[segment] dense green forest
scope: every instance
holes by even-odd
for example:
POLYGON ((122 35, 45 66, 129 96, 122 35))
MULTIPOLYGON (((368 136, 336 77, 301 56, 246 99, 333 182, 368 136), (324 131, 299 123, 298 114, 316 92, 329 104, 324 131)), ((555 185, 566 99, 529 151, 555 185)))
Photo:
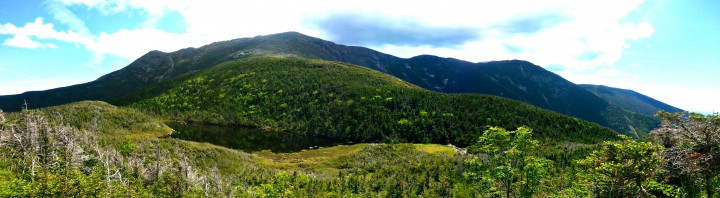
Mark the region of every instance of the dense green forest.
POLYGON ((247 153, 207 144, 161 137, 170 131, 158 120, 135 110, 117 107, 101 102, 83 102, 51 108, 0 115, 0 197, 121 196, 148 197, 401 197, 715 197, 718 193, 717 153, 720 115, 677 114, 665 113, 658 114, 665 120, 662 127, 653 131, 655 139, 635 140, 622 136, 617 141, 606 141, 600 144, 552 143, 536 139, 536 130, 520 127, 512 131, 497 127, 488 127, 467 151, 451 147, 428 144, 360 144, 332 147, 285 154, 267 152, 247 153))
POLYGON ((720 114, 708 115, 660 112, 657 116, 663 123, 642 139, 631 139, 599 125, 542 109, 517 101, 489 95, 436 93, 426 90, 391 76, 363 67, 335 62, 286 57, 266 56, 238 60, 182 75, 110 102, 124 105, 120 107, 97 101, 87 101, 5 114, 0 111, 0 197, 354 197, 718 197, 720 183, 720 114), (356 143, 285 153, 266 150, 245 152, 215 145, 172 138, 173 129, 167 126, 168 122, 226 126, 245 126, 276 135, 334 138, 356 143))
POLYGON ((258 196, 269 197, 293 195, 331 197, 350 195, 389 195, 393 193, 409 194, 426 191, 448 191, 454 182, 448 177, 454 166, 462 162, 451 148, 434 145, 422 145, 400 144, 395 145, 361 144, 306 151, 289 155, 269 153, 251 154, 210 145, 159 137, 167 132, 167 127, 156 120, 133 110, 115 107, 101 102, 84 102, 41 110, 31 110, 0 116, 2 154, 0 161, 0 197, 107 196, 131 196, 150 197, 203 196, 216 197, 221 196, 244 197, 258 196), (428 186, 404 184, 410 189, 393 189, 397 184, 421 181, 428 186), (425 174, 414 174, 418 170, 427 170, 425 174), (429 174, 437 177, 428 178, 429 174))
POLYGON ((19 111, 25 102, 31 108, 40 108, 87 100, 97 100, 111 102, 111 104, 127 104, 116 99, 131 96, 133 93, 191 72, 205 70, 224 62, 253 57, 272 55, 281 56, 290 56, 347 63, 369 68, 390 75, 428 90, 446 93, 465 93, 488 94, 518 100, 538 107, 599 124, 632 137, 646 136, 648 132, 659 125, 659 120, 652 117, 657 110, 676 111, 668 108, 645 108, 649 105, 660 107, 668 105, 641 95, 630 96, 625 94, 604 94, 596 92, 592 93, 552 72, 530 62, 521 60, 510 60, 473 63, 452 58, 446 58, 430 55, 422 55, 410 58, 402 58, 376 51, 368 48, 342 45, 294 32, 287 32, 275 34, 217 42, 197 48, 187 48, 172 52, 150 51, 127 66, 90 82, 42 91, 32 91, 16 95, 0 96, 0 109, 13 112, 19 111))
POLYGON ((188 74, 159 84, 118 102, 157 116, 189 122, 225 125, 243 125, 314 136, 322 136, 359 142, 404 142, 453 144, 464 146, 474 143, 479 135, 490 126, 509 128, 528 126, 536 129, 542 138, 588 143, 594 143, 615 138, 615 132, 602 126, 531 106, 521 102, 494 96, 471 94, 445 94, 428 91, 379 72, 357 66, 334 62, 293 58, 271 57, 258 57, 229 62, 204 70, 188 74))

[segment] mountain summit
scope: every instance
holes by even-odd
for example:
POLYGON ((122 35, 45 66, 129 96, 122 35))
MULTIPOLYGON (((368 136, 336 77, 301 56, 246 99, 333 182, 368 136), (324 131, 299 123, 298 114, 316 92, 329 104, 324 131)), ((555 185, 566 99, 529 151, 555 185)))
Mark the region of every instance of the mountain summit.
POLYGON ((139 58, 126 67, 87 83, 43 91, 7 96, 0 96, 0 108, 10 111, 18 111, 25 100, 31 108, 57 105, 82 100, 102 100, 117 104, 123 102, 118 99, 157 83, 191 72, 202 70, 227 61, 265 55, 288 56, 343 62, 362 66, 386 73, 429 90, 448 93, 475 93, 495 95, 518 100, 543 108, 604 125, 622 133, 629 133, 634 130, 645 132, 657 126, 658 121, 644 113, 638 113, 613 103, 555 74, 529 62, 520 60, 497 61, 474 63, 451 58, 444 58, 431 55, 423 55, 405 59, 376 51, 368 48, 342 45, 294 32, 275 34, 217 42, 198 48, 187 48, 170 53, 152 51, 139 58))

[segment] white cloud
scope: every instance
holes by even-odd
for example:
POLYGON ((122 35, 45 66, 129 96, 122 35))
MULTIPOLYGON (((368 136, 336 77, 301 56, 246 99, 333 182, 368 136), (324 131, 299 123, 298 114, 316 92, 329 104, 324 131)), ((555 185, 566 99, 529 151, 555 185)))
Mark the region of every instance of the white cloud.
POLYGON ((169 11, 180 10, 184 9, 189 6, 186 1, 178 0, 163 0, 165 1, 154 0, 150 1, 146 0, 49 0, 53 5, 57 5, 58 8, 67 10, 67 6, 74 6, 81 5, 90 8, 99 10, 102 14, 111 14, 130 11, 139 11, 148 19, 140 26, 144 28, 152 28, 156 26, 158 21, 162 18, 165 13, 169 11))
POLYGON ((630 12, 643 2, 641 1, 557 1, 551 4, 544 1, 536 1, 539 3, 525 2, 504 3, 499 6, 491 3, 462 6, 458 7, 473 8, 482 7, 484 11, 468 12, 465 18, 480 19, 481 22, 465 21, 466 25, 478 27, 486 31, 484 37, 456 49, 434 49, 420 48, 413 50, 392 51, 398 46, 389 46, 381 50, 392 53, 397 53, 405 57, 420 54, 439 53, 443 56, 449 56, 472 61, 482 61, 502 59, 523 59, 531 61, 542 66, 557 65, 580 71, 596 69, 600 67, 613 65, 622 55, 623 50, 629 46, 629 41, 646 38, 652 35, 653 29, 651 24, 645 22, 635 23, 622 21, 630 12), (528 34, 513 34, 494 28, 495 24, 507 22, 514 16, 525 15, 520 13, 540 13, 548 10, 552 11, 557 10, 567 19, 553 26, 543 29, 536 33, 528 34), (504 46, 513 46, 517 52, 510 52, 504 46), (508 5, 521 5, 518 9, 508 5), (527 12, 521 12, 524 8, 527 12))
POLYGON ((618 68, 609 68, 619 60, 632 41, 650 37, 654 30, 651 24, 641 21, 624 21, 625 17, 642 4, 644 0, 590 0, 586 1, 564 0, 532 1, 519 0, 499 1, 456 0, 442 1, 432 0, 398 1, 372 0, 351 2, 347 1, 323 0, 309 2, 275 0, 261 1, 187 0, 154 1, 137 0, 48 0, 47 5, 54 19, 68 26, 70 30, 62 31, 56 30, 53 24, 46 23, 40 18, 19 28, 11 24, 0 25, 0 34, 14 35, 4 44, 20 47, 53 47, 52 43, 45 43, 40 40, 52 39, 81 45, 94 53, 92 63, 100 63, 106 55, 111 55, 133 60, 150 50, 172 51, 187 47, 196 47, 216 41, 289 31, 296 31, 326 39, 333 37, 317 27, 313 20, 337 13, 350 12, 371 15, 389 22, 399 18, 412 20, 426 27, 439 28, 466 28, 479 30, 478 38, 456 46, 413 46, 393 45, 369 46, 384 52, 404 57, 427 54, 458 58, 475 62, 508 59, 525 59, 542 66, 562 66, 565 71, 559 74, 577 83, 614 82, 625 74, 618 68), (84 21, 72 12, 68 7, 77 6, 101 11, 106 14, 126 12, 140 12, 147 19, 139 29, 125 29, 115 32, 104 32, 97 35, 90 35, 84 21), (183 33, 170 33, 155 28, 158 19, 168 12, 176 12, 182 15, 187 30, 183 33))
POLYGON ((24 48, 39 48, 43 47, 52 48, 57 48, 57 46, 51 43, 46 43, 33 40, 33 38, 42 39, 46 40, 50 39, 74 43, 81 43, 86 44, 92 41, 93 39, 82 36, 79 34, 71 31, 61 32, 55 30, 53 24, 48 24, 44 23, 42 18, 37 18, 34 22, 25 24, 23 27, 17 27, 13 24, 9 24, 0 25, 0 34, 6 34, 14 36, 4 41, 3 45, 24 48))
POLYGON ((3 42, 3 45, 16 47, 23 48, 28 48, 33 49, 45 47, 50 48, 56 48, 58 47, 53 44, 49 43, 41 43, 33 40, 27 36, 17 35, 16 35, 11 38, 8 39, 3 42))
POLYGON ((198 45, 195 39, 184 35, 166 32, 154 29, 139 29, 137 30, 123 30, 109 34, 107 33, 101 33, 96 40, 96 41, 88 45, 87 48, 95 53, 97 61, 101 61, 103 55, 109 54, 125 58, 129 60, 134 60, 147 52, 152 50, 169 51, 173 51, 190 46, 198 45))
POLYGON ((525 59, 541 65, 559 65, 579 71, 590 70, 614 64, 622 55, 623 50, 629 46, 629 41, 645 38, 653 34, 652 24, 622 21, 625 16, 642 4, 643 0, 599 0, 583 1, 561 0, 539 1, 512 0, 504 2, 460 0, 442 1, 418 0, 411 3, 400 1, 371 0, 359 2, 320 0, 312 3, 280 0, 259 1, 189 0, 152 1, 138 0, 48 0, 47 4, 54 19, 71 27, 67 32, 54 31, 52 24, 38 24, 38 20, 32 25, 43 25, 44 32, 64 33, 65 40, 58 36, 46 36, 32 35, 41 38, 49 38, 86 45, 99 56, 106 54, 120 55, 131 60, 144 52, 127 53, 129 47, 144 51, 148 49, 174 50, 184 47, 197 46, 215 41, 288 31, 297 31, 325 38, 331 37, 307 20, 340 12, 352 12, 380 16, 387 19, 400 18, 412 19, 429 27, 452 27, 475 28, 483 35, 475 41, 452 47, 371 46, 382 51, 405 57, 423 54, 435 54, 472 61, 484 61, 502 59, 525 59), (139 11, 147 18, 141 29, 125 29, 118 32, 109 32, 98 35, 89 35, 84 23, 67 6, 82 6, 108 13, 139 11), (167 12, 179 12, 183 17, 188 30, 183 34, 164 33, 153 25, 167 12), (518 23, 519 28, 539 22, 546 16, 562 18, 531 33, 515 33, 505 30, 508 23, 524 19, 531 23, 518 23), (167 35, 171 38, 180 38, 175 42, 170 42, 166 39, 158 39, 160 35, 167 35), (508 46, 512 46, 515 50, 508 50, 508 46), (111 42, 106 38, 115 38, 111 42))
POLYGON ((44 23, 42 17, 21 27, 10 24, 0 25, 0 33, 13 36, 4 41, 4 45, 28 48, 57 47, 46 40, 54 40, 82 45, 94 53, 93 63, 100 63, 105 56, 111 55, 133 60, 150 50, 172 51, 187 47, 196 47, 216 41, 289 31, 296 31, 326 39, 333 37, 318 27, 313 19, 327 17, 337 13, 357 13, 385 20, 381 21, 390 23, 409 19, 425 27, 438 28, 465 28, 479 30, 478 38, 458 45, 441 47, 392 45, 368 46, 390 54, 407 57, 423 54, 431 54, 462 59, 476 62, 509 59, 525 59, 542 66, 564 67, 559 74, 573 82, 599 84, 636 90, 645 90, 646 94, 679 107, 694 110, 703 110, 701 105, 718 104, 710 98, 720 98, 717 88, 690 90, 679 88, 655 88, 651 85, 643 85, 639 76, 622 71, 622 67, 613 67, 634 41, 650 37, 654 32, 653 24, 642 21, 629 21, 624 19, 642 4, 644 0, 551 0, 537 1, 515 0, 500 1, 480 0, 453 0, 441 1, 433 0, 395 1, 377 0, 355 1, 320 0, 310 2, 277 0, 259 1, 188 0, 151 1, 142 0, 48 0, 48 7, 54 20, 68 26, 69 30, 59 30, 50 23, 44 23), (90 35, 84 21, 71 11, 73 6, 100 11, 105 14, 128 12, 139 12, 147 20, 137 29, 123 29, 119 31, 90 35), (169 12, 176 12, 182 15, 187 30, 183 33, 171 33, 160 30, 155 27, 158 20, 169 12), (551 18, 550 23, 535 27, 539 23, 545 23, 544 18, 551 18))
MULTIPOLYGON (((72 31, 67 31, 86 39, 81 42, 66 39, 62 41, 81 44, 94 53, 93 59, 89 65, 100 63, 106 55, 115 55, 129 60, 133 60, 150 50, 173 51, 187 47, 196 47, 216 41, 288 31, 303 31, 301 13, 313 5, 299 2, 273 1, 243 2, 237 1, 155 1, 133 0, 49 0, 48 6, 55 19, 70 26, 72 31), (97 35, 88 35, 83 33, 87 29, 82 21, 68 9, 68 6, 83 6, 87 8, 99 10, 106 14, 130 11, 138 11, 144 15, 146 19, 139 29, 125 29, 115 32, 104 32, 97 35), (187 31, 182 34, 166 32, 155 27, 158 20, 167 12, 179 12, 184 18, 184 22, 187 26, 187 31)), ((307 30, 303 32, 312 34, 313 30, 307 30)), ((53 24, 47 24, 51 31, 53 24)))
POLYGON ((51 15, 52 13, 53 18, 61 23, 69 26, 71 31, 79 32, 80 34, 87 35, 89 34, 89 29, 85 26, 85 22, 77 17, 76 15, 65 6, 58 2, 52 1, 46 1, 46 5, 51 15))
MULTIPOLYGON (((629 46, 629 41, 645 38, 653 34, 652 25, 643 22, 635 23, 621 20, 641 4, 643 0, 606 0, 578 1, 566 0, 534 1, 512 0, 508 2, 456 0, 450 2, 422 0, 412 2, 371 0, 359 2, 320 0, 312 3, 280 0, 258 1, 189 0, 184 1, 100 0, 58 0, 64 6, 82 6, 107 12, 140 11, 146 14, 147 19, 142 29, 126 29, 119 32, 102 33, 89 48, 99 54, 113 54, 133 60, 150 48, 171 51, 186 47, 194 47, 216 41, 288 31, 297 31, 327 39, 331 36, 319 29, 309 20, 335 13, 350 12, 381 16, 388 19, 399 18, 408 18, 430 27, 458 27, 479 29, 482 36, 475 41, 452 47, 402 46, 393 45, 373 46, 381 51, 405 57, 423 54, 433 54, 473 61, 483 61, 503 59, 525 59, 540 65, 558 65, 578 71, 593 70, 614 64, 622 55, 623 50, 629 46), (153 24, 166 12, 178 12, 183 16, 187 31, 181 35, 154 30, 153 24), (519 20, 541 20, 545 16, 560 17, 559 21, 530 33, 511 33, 503 29, 508 23, 519 20), (160 34, 179 39, 174 42, 159 38, 160 34), (134 48, 140 52, 130 53, 128 48, 134 48), (512 46, 515 50, 508 50, 508 46, 512 46), (113 37, 113 41, 106 40, 113 37)), ((532 25, 532 23, 520 23, 516 25, 532 25)))
POLYGON ((59 2, 66 5, 81 4, 90 7, 95 7, 99 5, 104 4, 108 2, 107 0, 61 0, 57 1, 59 2))
POLYGON ((299 31, 306 32, 307 28, 303 26, 303 14, 310 11, 312 6, 323 5, 319 3, 306 3, 295 1, 283 1, 275 0, 246 2, 244 1, 223 1, 215 0, 213 1, 193 1, 192 6, 183 7, 179 6, 177 11, 181 13, 184 17, 188 35, 194 35, 209 38, 216 41, 252 36, 276 33, 288 31, 299 31))
POLYGON ((614 77, 623 76, 625 73, 619 70, 615 69, 601 69, 597 71, 597 75, 605 77, 614 77))
POLYGON ((54 24, 44 23, 42 18, 37 18, 34 22, 25 24, 23 27, 17 27, 11 24, 0 25, 0 34, 5 34, 27 36, 32 36, 41 39, 53 39, 66 42, 75 43, 81 43, 85 44, 91 42, 93 38, 89 38, 72 31, 58 31, 54 29, 54 24))

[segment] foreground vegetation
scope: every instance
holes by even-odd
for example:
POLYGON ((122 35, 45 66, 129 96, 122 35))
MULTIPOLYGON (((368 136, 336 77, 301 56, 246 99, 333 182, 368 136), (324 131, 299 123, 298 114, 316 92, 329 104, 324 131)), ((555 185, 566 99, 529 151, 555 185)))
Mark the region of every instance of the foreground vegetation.
POLYGON ((439 145, 385 144, 361 144, 320 149, 285 155, 266 152, 250 154, 211 145, 157 137, 166 129, 163 124, 136 111, 112 106, 102 102, 84 102, 42 110, 29 110, 0 117, 1 124, 0 143, 3 154, 0 158, 0 197, 112 196, 167 197, 183 196, 236 197, 265 197, 288 196, 315 197, 376 196, 390 196, 409 195, 419 193, 429 196, 449 193, 455 181, 453 175, 454 167, 462 161, 453 149, 439 145), (106 115, 132 114, 140 118, 106 116, 106 115), (102 127, 85 129, 96 124, 102 127), (58 120, 67 120, 73 123, 67 124, 58 120), (161 126, 156 128, 147 125, 161 126))
POLYGON ((634 140, 601 126, 534 107, 517 101, 486 95, 434 93, 367 68, 333 62, 281 57, 255 57, 222 64, 172 79, 113 102, 128 106, 117 107, 104 102, 90 101, 0 115, 0 197, 65 197, 69 196, 110 197, 523 197, 717 197, 720 183, 720 115, 676 114, 662 112, 657 115, 665 121, 652 135, 639 140, 634 140), (363 143, 289 153, 274 153, 267 150, 249 153, 208 144, 180 140, 166 137, 174 131, 165 124, 165 120, 205 124, 257 127, 267 132, 305 137, 318 136, 363 143))
POLYGON ((118 196, 149 197, 463 197, 531 197, 535 196, 586 197, 715 197, 718 190, 718 163, 720 116, 687 115, 664 113, 659 114, 666 122, 654 132, 656 139, 634 140, 621 136, 619 141, 607 141, 596 145, 557 141, 551 142, 535 139, 533 129, 521 127, 511 131, 491 126, 466 151, 446 146, 426 144, 361 144, 324 148, 284 154, 265 151, 252 154, 206 144, 159 137, 169 132, 167 127, 156 119, 131 109, 115 107, 102 102, 83 102, 40 110, 28 110, 7 115, 0 113, 0 197, 118 196))

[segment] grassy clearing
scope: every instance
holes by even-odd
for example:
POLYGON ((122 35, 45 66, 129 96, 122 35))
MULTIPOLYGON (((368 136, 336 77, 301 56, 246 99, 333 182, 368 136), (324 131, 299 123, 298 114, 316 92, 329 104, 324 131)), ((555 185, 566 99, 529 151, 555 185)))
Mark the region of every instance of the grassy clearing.
POLYGON ((418 150, 422 151, 429 154, 441 154, 451 156, 457 154, 456 150, 448 146, 441 145, 435 144, 414 144, 413 146, 418 150))

